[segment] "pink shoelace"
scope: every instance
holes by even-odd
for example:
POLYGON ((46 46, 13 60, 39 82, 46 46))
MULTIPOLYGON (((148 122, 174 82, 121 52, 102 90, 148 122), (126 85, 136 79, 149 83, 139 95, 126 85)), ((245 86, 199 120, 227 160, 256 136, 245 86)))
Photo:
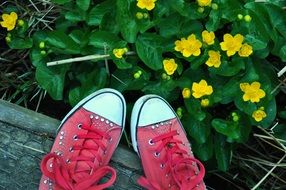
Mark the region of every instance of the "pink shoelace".
MULTIPOLYGON (((181 149, 177 144, 182 144, 182 142, 173 138, 174 136, 178 135, 177 131, 171 131, 171 132, 158 136, 152 139, 152 143, 160 142, 159 146, 156 148, 156 152, 155 154, 159 155, 164 148, 167 152, 165 158, 162 159, 164 167, 167 167, 167 173, 170 173, 174 180, 176 185, 178 186, 180 190, 191 190, 195 188, 198 184, 202 182, 205 174, 205 170, 203 164, 195 158, 185 157, 183 156, 188 154, 187 151, 181 149), (182 168, 188 168, 184 166, 186 166, 187 165, 191 167, 187 167, 192 169, 192 176, 188 175, 184 172, 182 172, 182 168), (199 166, 199 172, 196 171, 194 164, 199 166)), ((151 181, 144 177, 140 177, 137 182, 143 187, 149 190, 163 190, 157 182, 151 181)))
POLYGON ((88 133, 83 135, 78 135, 74 138, 87 140, 88 139, 94 141, 94 146, 89 145, 85 143, 81 146, 76 146, 72 147, 72 151, 77 150, 81 151, 88 150, 93 156, 91 157, 80 154, 69 159, 68 162, 84 162, 89 165, 89 169, 83 168, 79 168, 75 171, 69 170, 67 165, 61 156, 59 156, 54 153, 47 154, 43 159, 41 163, 41 169, 44 175, 54 182, 56 185, 64 190, 101 190, 109 187, 115 182, 116 178, 116 171, 112 167, 106 166, 98 167, 94 165, 94 158, 96 158, 100 164, 102 161, 101 157, 97 153, 100 147, 104 151, 106 150, 106 146, 102 143, 102 139, 111 140, 111 137, 106 133, 96 129, 91 125, 87 127, 82 125, 81 129, 89 131, 88 133), (102 184, 96 184, 106 175, 111 173, 111 178, 106 182, 102 184), (47 170, 47 164, 50 159, 52 159, 52 171, 47 170), (79 173, 81 177, 79 179, 78 175, 79 173))

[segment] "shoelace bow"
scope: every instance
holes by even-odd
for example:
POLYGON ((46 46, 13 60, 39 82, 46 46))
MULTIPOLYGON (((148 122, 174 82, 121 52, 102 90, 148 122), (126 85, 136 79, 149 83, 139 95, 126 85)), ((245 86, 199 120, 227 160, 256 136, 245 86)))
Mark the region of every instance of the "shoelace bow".
POLYGON ((81 128, 88 131, 88 134, 80 135, 76 136, 77 139, 82 139, 86 140, 88 139, 92 140, 95 144, 95 146, 91 146, 84 143, 82 146, 76 146, 72 147, 72 150, 88 150, 92 153, 93 157, 88 157, 80 154, 76 156, 69 159, 69 162, 76 162, 83 161, 87 163, 90 168, 89 170, 83 169, 75 171, 69 171, 68 167, 63 158, 59 156, 54 153, 47 154, 43 159, 41 163, 41 169, 44 175, 48 177, 51 180, 55 182, 58 186, 64 190, 101 190, 111 186, 115 182, 116 176, 116 171, 112 168, 108 166, 103 166, 98 168, 94 164, 94 158, 96 158, 100 164, 102 160, 97 153, 100 147, 104 151, 106 150, 106 146, 102 143, 102 139, 110 140, 112 138, 106 133, 96 129, 90 125, 89 127, 81 126, 81 128), (112 177, 106 182, 102 184, 97 184, 99 180, 105 176, 110 173, 112 177), (50 159, 52 159, 52 171, 47 170, 47 164, 50 159), (79 179, 76 174, 86 175, 79 179))
MULTIPOLYGON (((167 167, 166 172, 171 174, 176 184, 180 190, 192 190, 202 181, 205 174, 205 170, 203 164, 199 161, 197 159, 188 157, 186 158, 182 155, 187 155, 187 151, 181 149, 177 144, 182 144, 182 142, 173 138, 174 136, 178 135, 177 131, 171 131, 171 132, 158 136, 152 139, 152 143, 161 142, 157 148, 155 154, 159 156, 162 150, 165 149, 166 151, 166 156, 162 159, 163 163, 164 163, 162 167, 167 167), (193 173, 195 177, 186 175, 186 174, 181 172, 183 166, 187 165, 192 167, 193 173), (199 172, 195 171, 194 164, 199 167, 199 172)), ((140 177, 137 182, 143 187, 149 190, 163 190, 157 182, 151 181, 144 177, 140 177)))

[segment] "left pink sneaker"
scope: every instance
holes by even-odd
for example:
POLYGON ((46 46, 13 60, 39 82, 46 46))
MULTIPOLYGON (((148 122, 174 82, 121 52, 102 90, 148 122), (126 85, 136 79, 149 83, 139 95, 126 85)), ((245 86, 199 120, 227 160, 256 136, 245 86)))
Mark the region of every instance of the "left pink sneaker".
POLYGON ((138 183, 143 187, 149 190, 205 190, 206 188, 203 179, 205 174, 205 170, 203 164, 195 158, 191 150, 191 147, 186 135, 185 131, 179 119, 174 111, 168 103, 161 97, 154 95, 146 95, 137 100, 132 111, 131 122, 131 134, 133 147, 140 157, 146 178, 144 177, 139 178, 138 183))
POLYGON ((117 91, 110 89, 102 89, 90 95, 77 104, 67 115, 63 120, 60 126, 59 131, 52 148, 51 152, 43 158, 41 165, 41 169, 43 173, 40 183, 39 190, 101 190, 109 187, 115 182, 116 176, 116 171, 112 168, 107 166, 118 144, 124 128, 126 112, 126 104, 122 95, 117 91), (108 174, 111 174, 111 178, 105 183, 99 184, 100 179, 108 174))

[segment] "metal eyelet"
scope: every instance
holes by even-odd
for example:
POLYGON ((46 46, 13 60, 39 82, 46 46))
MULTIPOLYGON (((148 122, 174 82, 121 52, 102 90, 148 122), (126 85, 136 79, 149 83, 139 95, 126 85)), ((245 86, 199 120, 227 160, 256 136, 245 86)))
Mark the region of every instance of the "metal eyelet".
POLYGON ((74 140, 78 140, 78 136, 76 135, 74 135, 73 138, 74 140))
POLYGON ((156 152, 154 153, 155 157, 159 157, 160 155, 160 153, 158 152, 156 152))
POLYGON ((162 163, 160 165, 161 170, 162 169, 166 166, 162 163))
POLYGON ((111 136, 108 140, 109 142, 113 142, 111 141, 113 140, 111 136))
POLYGON ((150 144, 148 145, 154 145, 154 143, 152 139, 149 139, 148 143, 150 144))
POLYGON ((82 124, 81 123, 77 125, 78 130, 79 129, 82 129, 82 124))
POLYGON ((69 150, 69 152, 74 152, 74 151, 73 147, 70 147, 69 150))
POLYGON ((68 164, 71 162, 70 159, 67 159, 66 162, 68 164))
POLYGON ((90 119, 93 119, 95 117, 92 115, 90 115, 90 119))

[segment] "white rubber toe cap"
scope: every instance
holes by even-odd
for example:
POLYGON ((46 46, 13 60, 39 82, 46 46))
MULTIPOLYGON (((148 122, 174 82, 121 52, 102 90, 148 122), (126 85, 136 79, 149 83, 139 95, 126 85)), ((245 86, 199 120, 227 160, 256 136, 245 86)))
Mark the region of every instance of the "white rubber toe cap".
POLYGON ((149 99, 148 99, 141 108, 140 114, 140 118, 138 122, 138 127, 152 124, 157 123, 174 118, 176 117, 176 116, 172 110, 168 105, 167 103, 160 98, 156 97, 154 97, 149 99))
POLYGON ((124 117, 123 116, 125 108, 125 106, 121 96, 116 93, 110 93, 106 92, 108 93, 103 93, 96 96, 83 105, 83 109, 84 108, 89 111, 104 117, 120 126, 122 125, 124 117))

